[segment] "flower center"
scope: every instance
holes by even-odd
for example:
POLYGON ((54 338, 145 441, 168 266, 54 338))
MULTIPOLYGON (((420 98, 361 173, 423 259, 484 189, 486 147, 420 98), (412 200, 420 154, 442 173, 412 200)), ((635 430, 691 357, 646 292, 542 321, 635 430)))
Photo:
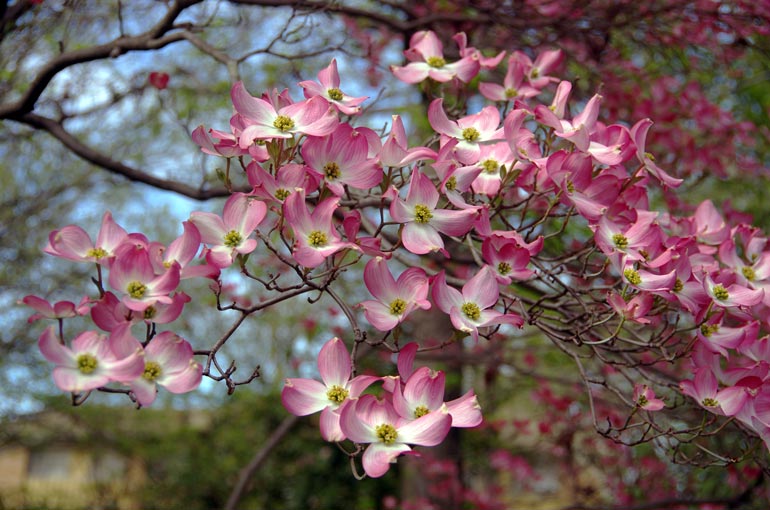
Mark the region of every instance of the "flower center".
POLYGON ((729 298, 729 294, 727 290, 725 289, 723 285, 719 284, 718 284, 714 286, 713 291, 714 297, 718 300, 719 300, 723 301, 728 299, 729 298))
POLYGON ((323 247, 323 246, 327 245, 328 241, 327 235, 323 232, 317 230, 313 230, 308 236, 308 241, 309 245, 315 248, 323 247))
POLYGON ((673 292, 679 292, 684 289, 684 284, 682 280, 678 278, 677 278, 674 285, 673 289, 673 292))
POLYGON ((93 373, 96 369, 98 365, 98 361, 93 355, 86 353, 79 355, 76 360, 78 369, 82 374, 87 375, 93 373))
POLYGON ((327 397, 330 401, 335 403, 340 404, 347 398, 349 394, 348 390, 337 385, 333 385, 327 392, 327 397))
POLYGON ((397 298, 390 303, 390 313, 393 315, 401 315, 406 310, 407 304, 402 298, 397 298))
POLYGON ((504 276, 505 275, 509 273, 512 269, 511 265, 509 263, 505 262, 500 262, 497 267, 497 270, 499 274, 504 276))
POLYGON ((343 95, 342 91, 338 88, 331 88, 327 89, 327 94, 330 99, 337 101, 339 101, 343 99, 343 95))
POLYGON ((462 135, 463 139, 468 142, 475 142, 479 139, 480 135, 479 131, 474 127, 468 127, 462 130, 462 135))
POLYGON ((624 275, 630 284, 634 285, 639 285, 642 281, 641 277, 637 271, 631 268, 624 269, 624 275))
POLYGON ((440 68, 446 65, 446 61, 443 57, 435 56, 431 56, 426 59, 426 63, 431 67, 436 68, 440 68))
POLYGON ((498 172, 499 168, 499 164, 496 160, 492 159, 487 159, 482 162, 481 165, 486 173, 492 174, 498 172))
POLYGON ((576 188, 575 187, 573 181, 572 181, 568 179, 566 182, 566 186, 569 193, 575 193, 576 188))
POLYGON ((481 314, 481 310, 477 304, 470 302, 466 302, 461 306, 461 310, 465 315, 467 317, 471 320, 475 321, 479 320, 481 314))
POLYGON ((279 200, 284 200, 290 195, 290 191, 283 188, 278 188, 275 193, 275 197, 279 200))
POLYGON ((414 208, 415 218, 415 222, 422 224, 428 223, 433 216, 431 210, 425 205, 421 204, 417 204, 414 208))
POLYGON ((415 418, 419 418, 428 414, 431 411, 425 406, 418 406, 414 411, 414 416, 415 418))
POLYGON ((147 287, 142 283, 138 281, 131 281, 128 285, 126 290, 128 294, 131 298, 137 299, 141 299, 147 291, 147 287))
POLYGON ((323 170, 325 175, 327 179, 332 180, 339 178, 340 174, 340 169, 339 165, 335 162, 328 162, 323 166, 323 170))
POLYGON ((718 324, 703 324, 700 328, 701 333, 705 337, 709 337, 720 329, 718 324))
POLYGON ((273 122, 273 126, 280 131, 285 132, 290 130, 294 128, 295 124, 293 120, 287 116, 283 115, 279 115, 273 122))
POLYGON ((150 382, 154 381, 160 377, 162 373, 162 370, 160 364, 154 361, 146 361, 144 371, 142 375, 142 378, 150 382))
POLYGON ((742 267, 741 271, 743 275, 747 280, 752 281, 754 280, 756 276, 755 272, 753 268, 749 266, 745 266, 743 267, 742 267))
POLYGON ((243 240, 242 236, 238 231, 232 230, 224 235, 224 246, 231 248, 235 248, 241 244, 243 240))
POLYGON ((375 428, 375 433, 379 440, 384 443, 388 445, 393 444, 396 440, 398 436, 397 431, 393 425, 389 424, 381 424, 375 428))
POLYGON ((629 243, 627 238, 623 234, 617 233, 619 234, 613 234, 612 240, 616 248, 622 250, 627 248, 629 243))
POLYGON ((646 396, 642 395, 641 395, 638 397, 637 404, 639 407, 643 407, 647 405, 649 402, 646 396))
POLYGON ((446 190, 450 191, 454 191, 456 188, 457 184, 457 180, 455 176, 450 176, 448 180, 446 181, 445 186, 446 190))
POLYGON ((144 318, 145 320, 149 320, 153 319, 156 315, 157 314, 157 310, 154 306, 149 306, 145 309, 144 314, 144 318))
POLYGON ((719 403, 716 399, 708 397, 702 400, 702 405, 706 407, 719 407, 719 403))
POLYGON ((92 248, 86 253, 87 257, 92 257, 96 259, 99 259, 104 257, 108 255, 107 251, 102 248, 92 248))

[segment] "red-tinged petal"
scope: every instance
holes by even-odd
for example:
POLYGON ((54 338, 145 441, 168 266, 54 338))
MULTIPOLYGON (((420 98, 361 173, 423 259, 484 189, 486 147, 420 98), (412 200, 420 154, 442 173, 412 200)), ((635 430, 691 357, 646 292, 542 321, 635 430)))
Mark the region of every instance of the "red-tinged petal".
POLYGON ((396 78, 408 84, 416 84, 421 82, 428 78, 428 75, 431 68, 427 63, 421 62, 414 62, 404 66, 391 66, 390 69, 396 78))
POLYGON ((235 230, 245 237, 251 234, 265 217, 267 208, 263 202, 243 193, 234 193, 227 201, 223 210, 223 219, 226 230, 235 230))
POLYGON ((328 387, 339 386, 344 388, 350 379, 351 371, 351 362, 348 351, 343 341, 336 337, 328 341, 322 348, 318 356, 318 364, 319 372, 324 383, 328 387))
MULTIPOLYGON (((445 375, 443 371, 433 371, 427 367, 421 367, 413 372, 404 385, 403 396, 409 403, 424 405, 430 410, 435 410, 439 408, 443 402, 445 386, 445 375)), ((410 415, 409 420, 415 417, 410 415)))
POLYGON ((339 442, 345 440, 346 438, 340 426, 340 414, 329 406, 328 406, 322 410, 320 417, 320 432, 323 439, 330 442, 339 442))
POLYGON ((186 369, 182 371, 166 377, 162 377, 156 382, 166 388, 169 392, 177 394, 184 393, 194 390, 199 386, 202 379, 202 374, 203 368, 201 364, 194 361, 190 360, 186 369))
POLYGON ((198 230, 200 234, 203 243, 211 245, 221 245, 224 241, 224 235, 228 232, 221 217, 212 213, 195 211, 191 213, 190 220, 198 230))
POLYGON ((442 442, 448 433, 452 423, 452 419, 445 405, 439 409, 431 412, 419 418, 409 422, 398 428, 398 441, 404 443, 425 446, 434 446, 442 442))
POLYGON ((105 249, 109 254, 113 254, 115 249, 126 240, 128 236, 127 232, 114 221, 111 213, 108 211, 104 213, 100 230, 97 236, 95 247, 105 249))
POLYGON ((401 348, 398 355, 397 364, 399 374, 402 380, 407 380, 413 372, 413 366, 416 355, 419 348, 418 344, 414 342, 411 342, 401 348))
POLYGON ((277 113, 270 103, 262 99, 251 96, 245 88, 244 84, 239 81, 232 86, 231 93, 231 98, 236 111, 247 119, 260 124, 267 125, 272 125, 273 121, 277 118, 277 113))
POLYGON ((110 363, 105 367, 106 373, 111 380, 128 383, 141 376, 144 370, 145 365, 143 352, 140 348, 133 354, 123 359, 110 363))
POLYGON ((457 289, 447 286, 445 274, 442 270, 434 279, 432 290, 432 297, 439 309, 448 314, 452 308, 460 308, 464 302, 462 294, 457 289))
POLYGON ((88 375, 82 374, 77 368, 60 366, 53 369, 53 378, 55 383, 61 390, 76 393, 92 390, 110 383, 110 378, 106 375, 97 373, 88 375))
POLYGON ((361 443, 373 443, 379 441, 375 433, 374 427, 361 420, 357 412, 357 407, 360 400, 356 399, 352 399, 340 409, 340 426, 343 433, 347 438, 354 442, 361 443))
POLYGON ((731 386, 718 391, 716 399, 719 403, 722 410, 728 416, 735 416, 743 409, 748 399, 748 394, 744 386, 731 386))
POLYGON ((350 393, 348 397, 352 399, 359 397, 363 391, 367 389, 371 384, 383 380, 380 377, 367 375, 359 375, 349 381, 347 388, 350 393))
POLYGON ((44 330, 39 339, 38 345, 41 352, 47 360, 58 365, 68 365, 73 363, 75 356, 71 350, 61 344, 54 326, 50 326, 44 330))
POLYGON ((456 122, 449 120, 443 108, 443 99, 440 98, 435 100, 429 105, 428 114, 429 121, 433 129, 437 132, 452 138, 459 139, 463 139, 462 130, 456 122))
POLYGON ((190 361, 193 357, 193 350, 191 345, 180 336, 170 331, 165 331, 155 336, 145 348, 146 358, 160 364, 165 372, 175 373, 186 369, 190 361))
POLYGON ((466 394, 459 398, 446 403, 449 412, 452 417, 452 426, 465 428, 470 427, 476 427, 481 423, 483 419, 480 406, 473 390, 469 390, 466 394))
POLYGON ((411 222, 405 225, 402 231, 401 239, 405 248, 412 253, 420 255, 435 251, 443 251, 444 247, 443 239, 437 230, 428 224, 422 224, 411 222))
POLYGON ((305 202, 305 195, 304 190, 297 190, 288 196, 284 202, 283 211, 286 220, 295 232, 295 237, 301 237, 308 234, 314 229, 305 202))
POLYGON ((433 216, 430 221, 430 225, 440 232, 452 236, 461 236, 467 233, 472 228, 477 215, 476 209, 471 208, 460 210, 452 210, 436 209, 432 211, 433 216))
POLYGON ((462 295, 464 302, 472 302, 477 304, 482 310, 490 307, 497 303, 499 295, 499 287, 493 271, 486 265, 463 286, 462 295))
POLYGON ((282 403, 288 412, 297 416, 306 416, 320 411, 332 404, 327 395, 327 387, 319 381, 308 379, 286 379, 284 387, 281 395, 282 403))
POLYGON ((402 454, 411 451, 410 447, 404 444, 396 443, 389 445, 382 443, 373 443, 366 450, 362 458, 362 465, 367 475, 372 478, 378 478, 384 475, 389 469, 391 463, 395 463, 397 457, 402 454))
POLYGON ((44 251, 48 254, 75 261, 93 260, 93 258, 89 258, 88 254, 94 247, 89 235, 81 228, 77 226, 71 225, 58 230, 52 231, 49 235, 49 242, 44 251))
POLYGON ((388 304, 399 296, 399 290, 395 280, 392 275, 384 258, 380 257, 375 257, 368 262, 365 268, 364 275, 364 281, 367 288, 374 297, 386 304, 388 304))
POLYGON ((157 388, 155 383, 147 380, 140 376, 131 382, 130 387, 137 401, 141 406, 146 407, 152 404, 156 398, 157 394, 157 388))

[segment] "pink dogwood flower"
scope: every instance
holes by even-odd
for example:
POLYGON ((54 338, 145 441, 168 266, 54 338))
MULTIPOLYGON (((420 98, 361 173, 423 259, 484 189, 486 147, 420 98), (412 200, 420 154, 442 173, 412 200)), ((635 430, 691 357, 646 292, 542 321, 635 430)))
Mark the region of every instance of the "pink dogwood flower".
POLYGON ((239 144, 241 148, 246 148, 253 144, 255 140, 262 139, 266 140, 291 138, 296 134, 303 134, 315 136, 325 136, 333 132, 339 122, 335 108, 330 107, 328 102, 320 96, 316 96, 304 101, 287 105, 277 110, 269 101, 251 96, 246 90, 242 82, 238 82, 232 87, 231 96, 235 110, 245 119, 246 125, 240 135, 239 144))
POLYGON ((407 136, 401 118, 397 115, 392 115, 392 121, 391 130, 387 140, 383 145, 379 157, 381 164, 387 167, 401 168, 410 164, 416 161, 427 159, 436 159, 436 152, 430 148, 424 147, 416 147, 409 149, 407 136))
POLYGON ((497 108, 490 106, 486 106, 479 112, 453 121, 448 118, 443 107, 443 98, 435 99, 429 106, 428 113, 429 121, 434 130, 442 135, 442 145, 450 139, 458 140, 455 150, 457 158, 463 165, 470 165, 478 162, 481 154, 481 144, 504 140, 504 129, 500 124, 500 114, 497 108))
POLYGON ((257 241, 250 237, 265 217, 267 212, 267 207, 262 201, 243 193, 235 193, 229 197, 224 206, 222 217, 212 213, 195 211, 191 213, 190 220, 197 228, 200 233, 201 241, 208 246, 207 259, 210 263, 218 268, 225 268, 230 266, 238 254, 249 254, 257 247, 257 241))
POLYGON ((412 35, 409 48, 403 52, 409 63, 405 66, 391 66, 391 70, 398 79, 406 83, 415 84, 430 78, 438 82, 447 82, 455 78, 466 83, 479 73, 480 65, 474 54, 470 54, 453 63, 447 63, 444 57, 442 43, 433 31, 419 31, 412 35))
POLYGON ((321 435, 327 441, 334 442, 343 441, 347 437, 340 428, 340 407, 347 404, 350 399, 356 399, 367 387, 380 379, 374 376, 360 375, 350 379, 352 366, 348 352, 343 341, 336 337, 325 343, 318 355, 318 368, 322 382, 310 379, 298 378, 287 378, 281 395, 282 402, 287 411, 297 416, 305 416, 321 411, 320 428, 321 435))
POLYGON ((458 236, 466 234, 472 227, 476 213, 474 209, 454 210, 436 209, 440 196, 430 179, 419 171, 415 170, 412 175, 409 190, 405 201, 397 197, 391 202, 390 211, 394 221, 404 224, 401 239, 406 249, 415 254, 424 254, 434 251, 440 251, 448 257, 448 253, 444 248, 444 243, 440 233, 452 236, 458 236))
POLYGON ((330 198, 319 203, 311 214, 307 209, 304 190, 298 189, 285 200, 283 208, 285 219, 294 232, 293 258, 300 264, 308 268, 314 268, 322 264, 327 257, 343 249, 359 249, 355 244, 342 241, 341 237, 334 227, 332 220, 333 215, 339 203, 339 198, 330 198))
POLYGON ((297 84, 303 88, 305 97, 309 99, 316 96, 321 96, 342 113, 349 115, 355 115, 360 114, 361 110, 360 104, 365 101, 368 97, 353 97, 346 94, 340 89, 340 79, 337 66, 337 61, 333 58, 328 66, 318 73, 318 82, 310 81, 302 81, 297 84))
POLYGON ((435 278, 432 289, 432 297, 439 309, 448 314, 453 325, 457 330, 471 334, 474 341, 478 343, 479 335, 478 328, 507 323, 521 328, 525 321, 519 316, 512 313, 504 314, 491 308, 496 304, 499 296, 499 287, 493 270, 489 266, 485 266, 464 285, 461 291, 447 285, 444 271, 440 272, 435 278))
POLYGON ((516 99, 527 99, 536 96, 541 92, 540 89, 535 88, 526 83, 526 70, 524 62, 512 55, 508 61, 508 68, 502 84, 485 82, 479 83, 479 91, 483 96, 492 101, 497 101, 501 102, 512 101, 516 99))
POLYGON ((403 321, 416 308, 427 309, 431 307, 430 302, 426 299, 429 291, 429 279, 422 268, 413 267, 409 268, 400 275, 396 281, 392 275, 384 258, 377 257, 370 260, 367 264, 364 271, 364 281, 367 289, 377 300, 366 300, 361 303, 368 321, 376 328, 381 331, 390 331, 403 321))
POLYGON ((148 308, 158 303, 171 304, 173 301, 170 295, 179 286, 180 276, 180 265, 176 262, 172 263, 162 274, 155 273, 149 254, 145 248, 140 246, 132 246, 122 251, 113 264, 109 277, 109 283, 112 289, 120 293, 122 303, 131 310, 142 313, 148 308))
POLYGON ((141 374, 144 366, 143 351, 138 341, 128 341, 128 345, 118 346, 117 342, 126 342, 125 338, 112 336, 108 338, 94 331, 83 332, 73 339, 71 348, 63 345, 55 331, 55 327, 51 326, 44 331, 39 339, 39 348, 45 358, 56 365, 53 371, 54 382, 62 390, 77 393, 93 390, 114 381, 121 382, 129 382, 141 374), (128 353, 119 357, 116 352, 128 353))
MULTIPOLYGON (((143 406, 150 406, 156 398, 158 385, 162 386, 172 393, 184 393, 197 389, 202 379, 202 365, 193 359, 193 350, 190 344, 183 338, 170 331, 166 331, 154 336, 144 349, 144 369, 140 376, 130 382, 130 387, 139 404, 143 406)), ((125 327, 120 330, 122 334, 130 334, 129 329, 125 327)))
POLYGON ((101 227, 95 243, 91 241, 90 237, 81 227, 73 225, 67 226, 61 229, 52 231, 49 236, 48 245, 44 248, 45 253, 70 260, 82 262, 94 262, 109 267, 112 258, 115 254, 116 249, 129 237, 126 231, 114 221, 111 213, 107 211, 103 216, 101 227))
POLYGON ((59 301, 52 305, 46 300, 34 295, 27 295, 20 301, 38 312, 28 317, 28 324, 43 319, 59 320, 66 318, 70 318, 87 314, 90 308, 90 301, 88 297, 84 297, 78 305, 69 301, 59 301))
POLYGON ((397 413, 390 402, 386 400, 378 400, 374 395, 365 395, 351 401, 340 411, 340 427, 347 438, 357 443, 365 443, 369 444, 362 458, 362 464, 367 475, 373 478, 381 477, 389 470, 390 464, 395 462, 399 455, 413 452, 409 445, 428 446, 435 446, 444 440, 452 424, 452 418, 445 405, 436 411, 428 413, 416 419, 406 420, 397 413))
POLYGON ((633 400, 638 408, 648 411, 657 411, 664 408, 665 406, 664 402, 660 399, 655 397, 655 392, 646 385, 641 384, 637 384, 634 388, 633 400))

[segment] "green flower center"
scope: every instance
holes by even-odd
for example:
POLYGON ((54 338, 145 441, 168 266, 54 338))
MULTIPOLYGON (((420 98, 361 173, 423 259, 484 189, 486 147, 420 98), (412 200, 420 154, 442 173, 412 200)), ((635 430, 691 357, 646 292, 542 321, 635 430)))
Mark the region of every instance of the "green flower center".
POLYGON ((445 186, 446 190, 450 191, 454 191, 456 188, 457 184, 457 180, 455 176, 450 176, 448 180, 446 181, 445 186))
POLYGON ((92 257, 96 259, 99 259, 104 257, 108 255, 107 251, 102 248, 92 248, 86 253, 87 257, 92 257))
POLYGON ((446 61, 443 57, 435 56, 431 56, 426 59, 426 63, 431 67, 436 68, 440 68, 446 65, 446 61))
POLYGON ((707 397, 702 400, 702 405, 706 407, 718 407, 719 403, 716 399, 707 397))
POLYGON ((390 303, 390 313, 393 315, 401 315, 406 310, 407 304, 402 298, 397 298, 390 303))
POLYGON ((637 404, 639 407, 643 407, 647 405, 649 402, 645 395, 641 395, 638 397, 637 404))
POLYGON ((327 392, 327 397, 330 401, 335 403, 340 404, 347 398, 349 394, 348 390, 337 385, 333 385, 327 392))
POLYGON ((518 95, 518 91, 516 89, 512 88, 506 88, 504 94, 505 92, 505 96, 510 99, 515 97, 518 95))
POLYGON ((637 271, 631 268, 629 268, 624 270, 624 275, 628 282, 634 285, 638 285, 642 282, 642 278, 637 271))
POLYGON ((87 375, 93 373, 96 369, 98 365, 98 361, 93 355, 86 353, 79 355, 76 360, 78 369, 82 374, 87 375))
POLYGON ((375 428, 375 433, 378 439, 382 442, 388 445, 393 444, 396 440, 398 436, 397 431, 393 425, 389 424, 381 424, 375 428))
POLYGON ((682 280, 678 278, 677 278, 674 285, 673 289, 673 292, 679 292, 684 289, 684 284, 682 280))
POLYGON ((287 116, 283 115, 279 115, 273 123, 273 126, 280 131, 285 132, 291 130, 296 126, 293 120, 287 116))
POLYGON ((709 337, 720 329, 718 324, 704 324, 700 326, 700 330, 703 336, 708 337, 709 337))
POLYGON ((414 416, 415 418, 419 418, 428 414, 431 411, 425 406, 421 406, 423 405, 417 407, 414 411, 414 416))
POLYGON ((231 248, 236 248, 242 243, 243 239, 242 235, 238 231, 232 230, 224 235, 224 246, 231 248))
POLYGON ((148 306, 145 310, 143 315, 145 320, 149 320, 153 319, 156 315, 157 314, 157 310, 156 308, 152 306, 148 306))
POLYGON ((278 188, 275 193, 275 197, 279 200, 284 200, 289 196, 291 192, 290 191, 283 188, 278 188))
POLYGON ((331 88, 327 89, 327 94, 330 99, 337 101, 339 101, 343 99, 343 95, 342 91, 338 88, 331 88))
POLYGON ((417 204, 414 208, 415 217, 414 221, 421 224, 427 224, 433 216, 431 210, 426 206, 422 204, 417 204))
POLYGON ((474 127, 468 127, 462 130, 462 135, 463 139, 468 142, 476 142, 480 138, 480 134, 478 130, 474 127))
POLYGON ((461 310, 464 314, 468 318, 473 321, 479 320, 481 314, 481 310, 477 304, 470 302, 466 302, 461 306, 461 310))
POLYGON ((749 266, 746 266, 742 267, 741 271, 743 275, 747 280, 752 281, 756 278, 756 274, 753 268, 749 266))
POLYGON ((574 185, 573 181, 572 181, 568 179, 566 185, 567 189, 569 193, 574 193, 576 189, 574 185))
POLYGON ((325 175, 327 179, 332 180, 339 178, 340 174, 340 169, 339 165, 335 162, 328 162, 323 166, 323 170, 325 175))
POLYGON ((719 300, 723 301, 728 299, 729 298, 729 294, 727 290, 725 289, 723 285, 719 284, 718 284, 714 286, 713 291, 714 297, 718 300, 719 300))
POLYGON ((616 248, 622 250, 627 248, 629 243, 627 237, 622 234, 613 234, 612 240, 616 248))
POLYGON ((313 230, 308 236, 308 241, 309 245, 315 248, 323 247, 327 245, 328 241, 327 235, 323 232, 317 230, 313 230))
POLYGON ((496 160, 492 159, 487 159, 482 162, 481 165, 486 173, 492 174, 499 172, 499 164, 496 160))
POLYGON ((138 281, 131 281, 128 285, 126 290, 128 294, 131 298, 137 299, 141 299, 145 294, 148 288, 144 284, 138 281))
POLYGON ((497 267, 497 270, 499 274, 504 276, 505 275, 511 272, 512 268, 510 264, 506 262, 500 262, 497 267))
POLYGON ((160 364, 154 361, 146 361, 144 371, 142 375, 142 378, 150 382, 154 381, 160 377, 162 373, 162 370, 160 364))

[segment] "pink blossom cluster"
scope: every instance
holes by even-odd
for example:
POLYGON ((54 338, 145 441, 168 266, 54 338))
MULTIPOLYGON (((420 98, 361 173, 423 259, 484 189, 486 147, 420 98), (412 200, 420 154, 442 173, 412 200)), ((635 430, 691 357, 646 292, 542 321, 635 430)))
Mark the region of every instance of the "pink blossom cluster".
MULTIPOLYGON (((371 345, 386 345, 399 354, 399 377, 357 376, 343 339, 335 337, 322 348, 317 362, 322 382, 289 378, 282 394, 285 407, 297 416, 321 412, 321 433, 325 440, 367 444, 362 463, 368 476, 382 476, 397 456, 411 451, 411 445, 433 446, 441 442, 451 426, 475 426, 481 418, 472 391, 459 401, 443 403, 444 373, 412 368, 417 343, 398 348, 400 329, 415 310, 438 309, 455 331, 454 341, 470 335, 472 343, 530 324, 556 340, 609 346, 643 326, 668 339, 688 338, 689 372, 676 375, 682 391, 711 413, 730 416, 770 443, 770 353, 768 349, 770 254, 767 238, 750 225, 729 225, 709 200, 688 217, 652 211, 650 188, 674 189, 684 182, 666 172, 646 150, 651 119, 607 124, 601 120, 603 96, 596 94, 579 107, 571 101, 572 83, 552 77, 563 57, 560 51, 544 51, 533 60, 518 51, 508 58, 503 83, 481 81, 477 92, 492 102, 474 113, 456 114, 446 97, 435 97, 426 109, 435 144, 410 146, 402 118, 394 114, 387 137, 356 123, 366 98, 346 94, 334 60, 312 81, 299 82, 306 98, 295 102, 287 91, 251 95, 242 81, 232 87, 233 114, 229 131, 197 129, 191 135, 203 152, 227 160, 227 189, 240 179, 244 190, 230 193, 221 214, 192 212, 181 237, 167 247, 121 229, 107 213, 95 244, 80 227, 71 226, 52 232, 46 252, 70 260, 97 263, 98 298, 52 306, 33 296, 27 300, 42 316, 58 320, 89 312, 94 323, 109 336, 87 331, 68 343, 50 327, 39 340, 42 353, 56 365, 53 379, 65 391, 84 392, 112 382, 128 385, 134 398, 144 406, 154 399, 154 381, 172 391, 189 391, 198 385, 202 371, 188 343, 169 332, 151 334, 140 343, 129 333, 135 324, 169 324, 178 318, 189 297, 177 289, 184 278, 218 278, 221 271, 236 263, 247 276, 249 259, 276 260, 302 282, 291 290, 329 292, 351 323, 356 347, 367 340, 358 325, 358 310, 382 338, 371 345), (579 292, 591 302, 577 301, 597 323, 582 331, 560 332, 547 321, 579 292), (360 262, 365 287, 373 298, 350 304, 329 290, 343 269, 360 262), (572 257, 541 257, 546 242, 561 238, 572 257), (521 289, 544 294, 561 287, 549 308, 518 293, 521 289), (586 276, 591 257, 602 259, 595 272, 586 276), (364 391, 381 381, 380 398, 364 391)), ((437 35, 426 30, 412 37, 407 66, 392 68, 395 75, 409 84, 428 80, 464 87, 483 71, 492 72, 504 59, 504 53, 488 59, 457 34, 459 61, 447 62, 437 35)), ((647 383, 627 388, 634 410, 661 411, 665 404, 647 383)), ((660 347, 658 342, 637 340, 636 348, 660 347)))

